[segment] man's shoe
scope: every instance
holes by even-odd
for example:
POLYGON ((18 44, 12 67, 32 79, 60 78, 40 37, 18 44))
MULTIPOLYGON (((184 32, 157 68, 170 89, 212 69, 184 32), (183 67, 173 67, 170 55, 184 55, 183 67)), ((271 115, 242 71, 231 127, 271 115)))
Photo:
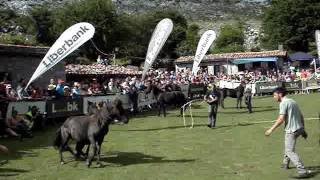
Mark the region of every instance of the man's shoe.
POLYGON ((288 164, 283 164, 282 163, 281 168, 286 170, 290 169, 288 164))
POLYGON ((215 126, 207 125, 209 128, 215 128, 215 126))
POLYGON ((299 174, 298 177, 299 178, 307 178, 312 176, 312 171, 310 170, 306 170, 306 172, 304 173, 299 174))

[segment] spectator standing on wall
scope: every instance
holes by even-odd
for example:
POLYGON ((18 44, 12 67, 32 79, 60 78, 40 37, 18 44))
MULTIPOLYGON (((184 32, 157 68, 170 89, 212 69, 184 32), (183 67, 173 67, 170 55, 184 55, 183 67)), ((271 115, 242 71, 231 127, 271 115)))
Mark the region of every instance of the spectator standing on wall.
POLYGON ((13 89, 12 88, 11 84, 7 84, 6 89, 6 95, 9 100, 13 101, 17 100, 17 94, 15 90, 13 89))
POLYGON ((93 78, 92 81, 93 81, 90 85, 90 89, 92 92, 92 94, 97 94, 101 93, 100 86, 100 84, 98 83, 96 78, 93 78))
POLYGON ((140 79, 136 79, 136 81, 135 86, 138 91, 143 91, 145 89, 144 82, 139 80, 140 79))
POLYGON ((72 88, 71 92, 71 96, 74 98, 79 97, 81 93, 80 86, 81 85, 77 82, 74 82, 73 88, 72 88))
POLYGON ((55 90, 56 86, 51 84, 49 85, 48 86, 47 93, 49 97, 53 97, 56 96, 56 91, 55 90))
POLYGON ((69 86, 64 86, 64 97, 68 97, 71 96, 71 91, 69 86))
POLYGON ((56 88, 55 80, 54 79, 50 79, 50 84, 48 85, 48 89, 49 87, 52 88, 52 87, 56 88))
POLYGON ((138 111, 138 94, 137 90, 138 91, 136 87, 136 82, 134 78, 133 78, 129 85, 129 93, 128 91, 131 107, 132 105, 131 111, 135 113, 138 111))
POLYGON ((124 94, 128 94, 130 90, 130 88, 128 80, 127 80, 121 84, 122 92, 124 94))
POLYGON ((42 92, 39 87, 33 87, 31 95, 32 100, 33 99, 37 99, 42 98, 42 92))
POLYGON ((64 80, 60 79, 59 78, 58 83, 56 87, 56 91, 58 96, 64 96, 64 80))
POLYGON ((107 89, 109 93, 116 93, 117 91, 117 89, 113 78, 111 78, 110 81, 109 80, 107 87, 108 85, 107 89))
POLYGON ((29 97, 29 95, 25 89, 27 83, 26 82, 24 79, 20 79, 17 88, 18 99, 21 100, 29 97))

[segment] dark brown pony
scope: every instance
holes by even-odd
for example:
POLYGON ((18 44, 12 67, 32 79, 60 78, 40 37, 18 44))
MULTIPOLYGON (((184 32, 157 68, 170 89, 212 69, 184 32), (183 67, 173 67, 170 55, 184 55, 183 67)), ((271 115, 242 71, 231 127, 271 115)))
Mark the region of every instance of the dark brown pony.
POLYGON ((114 120, 118 120, 128 124, 129 120, 124 109, 120 100, 115 100, 111 105, 104 103, 102 107, 94 111, 92 115, 80 116, 71 117, 66 120, 62 126, 58 129, 56 138, 54 142, 54 146, 59 149, 60 158, 61 164, 64 164, 63 151, 69 151, 76 157, 83 155, 82 150, 85 145, 89 145, 87 151, 88 155, 87 160, 87 165, 89 168, 95 155, 97 155, 97 164, 100 165, 100 157, 101 145, 105 136, 109 130, 109 126, 114 120), (68 145, 70 138, 76 142, 76 155, 68 145), (90 154, 90 149, 93 151, 90 154))
MULTIPOLYGON (((224 108, 224 99, 227 97, 235 98, 237 99, 237 103, 236 108, 242 108, 242 100, 245 93, 245 84, 242 82, 237 88, 233 89, 231 89, 223 88, 219 90, 220 95, 219 102, 222 108, 224 108)), ((245 102, 247 106, 248 112, 250 113, 252 112, 251 101, 251 96, 246 96, 245 102)))
POLYGON ((220 99, 220 104, 223 109, 224 107, 224 99, 227 97, 235 98, 237 99, 237 103, 236 108, 242 108, 242 100, 244 93, 244 89, 240 84, 240 86, 234 89, 223 88, 219 91, 221 96, 220 99))
POLYGON ((154 84, 150 84, 147 89, 146 92, 147 93, 153 92, 154 95, 157 101, 158 107, 158 116, 162 115, 161 114, 161 109, 163 112, 165 118, 166 116, 166 106, 171 105, 177 106, 180 107, 180 115, 182 115, 183 110, 181 106, 185 104, 187 102, 187 98, 185 96, 181 91, 182 90, 176 90, 176 88, 171 88, 176 91, 171 91, 169 92, 161 90, 158 86, 154 84))

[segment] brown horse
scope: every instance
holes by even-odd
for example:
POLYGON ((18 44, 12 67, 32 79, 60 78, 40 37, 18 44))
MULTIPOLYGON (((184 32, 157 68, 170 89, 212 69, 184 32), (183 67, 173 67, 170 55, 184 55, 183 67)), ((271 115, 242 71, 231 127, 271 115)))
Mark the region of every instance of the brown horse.
POLYGON ((97 155, 97 164, 100 165, 100 157, 101 145, 103 141, 104 137, 109 132, 109 126, 114 120, 118 120, 128 124, 129 120, 124 109, 120 100, 115 100, 112 105, 105 104, 104 102, 102 107, 94 112, 92 115, 81 116, 71 117, 66 120, 62 126, 58 129, 56 138, 54 142, 54 146, 59 149, 60 158, 61 164, 64 164, 63 154, 62 156, 63 151, 68 151, 72 153, 76 157, 83 155, 82 150, 85 145, 89 145, 87 150, 88 154, 87 161, 87 165, 89 168, 95 155, 97 155), (77 152, 76 155, 68 145, 68 141, 71 139, 76 141, 76 150, 77 152), (90 153, 91 148, 94 150, 90 153))

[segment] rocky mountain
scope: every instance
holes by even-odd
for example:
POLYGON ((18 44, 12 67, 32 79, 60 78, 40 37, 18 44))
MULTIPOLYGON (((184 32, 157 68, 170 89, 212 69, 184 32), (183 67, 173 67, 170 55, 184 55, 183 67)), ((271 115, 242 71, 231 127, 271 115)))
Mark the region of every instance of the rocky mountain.
MULTIPOLYGON (((262 8, 268 4, 268 0, 112 0, 119 12, 133 13, 139 13, 149 11, 167 9, 174 9, 185 15, 190 22, 196 22, 204 30, 209 28, 218 31, 221 25, 228 23, 230 23, 236 19, 241 19, 246 21, 246 47, 249 48, 257 46, 257 40, 260 28, 259 14, 261 16, 262 8)), ((58 7, 68 1, 78 1, 76 0, 0 0, 0 8, 9 8, 19 13, 26 14, 28 10, 35 5, 48 4, 54 7, 58 7)))
MULTIPOLYGON (((118 9, 119 11, 123 11, 129 13, 133 13, 165 9, 175 9, 177 10, 192 20, 206 20, 232 18, 236 16, 246 17, 255 17, 261 14, 261 8, 267 4, 268 0, 112 0, 118 9)), ((71 1, 78 1, 76 0, 0 0, 0 8, 9 8, 14 10, 20 13, 26 13, 29 8, 36 5, 47 4, 51 5, 55 7, 61 5, 66 2, 71 1)))

